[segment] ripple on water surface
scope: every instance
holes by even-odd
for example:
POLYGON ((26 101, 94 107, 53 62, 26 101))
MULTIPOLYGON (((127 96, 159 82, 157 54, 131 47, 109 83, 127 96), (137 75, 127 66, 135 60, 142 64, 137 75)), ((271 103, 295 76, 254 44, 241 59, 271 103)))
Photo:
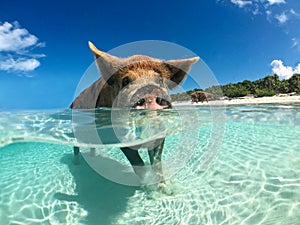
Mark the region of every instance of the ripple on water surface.
MULTIPOLYGON (((300 140, 300 126, 295 123, 299 118, 299 108, 293 109, 286 107, 282 110, 274 109, 277 120, 273 123, 269 120, 263 120, 270 113, 259 107, 252 112, 249 107, 236 107, 229 110, 221 148, 209 167, 205 168, 200 167, 202 158, 208 145, 212 130, 209 124, 201 127, 198 131, 198 143, 191 157, 184 167, 168 181, 168 185, 174 191, 174 195, 168 196, 154 190, 150 187, 143 188, 123 186, 109 181, 97 174, 82 160, 80 165, 76 166, 72 164, 72 146, 28 142, 9 145, 0 148, 0 224, 135 224, 268 224, 299 224, 300 212, 300 140), (293 114, 284 114, 284 110, 291 110, 293 114), (289 119, 283 115, 294 115, 289 119)), ((178 138, 172 137, 167 137, 164 157, 170 157, 174 148, 178 147, 178 138)), ((115 154, 118 148, 111 148, 112 155, 122 162, 127 162, 122 154, 115 154)), ((182 149, 183 152, 190 147, 187 143, 182 149)))

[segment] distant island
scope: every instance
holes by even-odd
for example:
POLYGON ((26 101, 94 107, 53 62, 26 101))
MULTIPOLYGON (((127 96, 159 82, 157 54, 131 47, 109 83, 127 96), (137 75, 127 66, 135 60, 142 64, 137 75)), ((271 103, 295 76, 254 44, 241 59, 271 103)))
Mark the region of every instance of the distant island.
POLYGON ((210 100, 231 99, 239 98, 247 96, 250 96, 255 98, 269 96, 273 96, 283 94, 288 94, 292 93, 294 95, 300 94, 300 74, 294 74, 290 79, 280 80, 278 75, 274 74, 273 76, 267 76, 263 78, 253 81, 245 80, 241 82, 235 83, 231 83, 224 85, 213 86, 208 88, 204 89, 195 88, 194 90, 190 90, 186 92, 179 93, 171 95, 172 101, 191 101, 191 96, 194 92, 199 91, 203 91, 209 94, 210 100))

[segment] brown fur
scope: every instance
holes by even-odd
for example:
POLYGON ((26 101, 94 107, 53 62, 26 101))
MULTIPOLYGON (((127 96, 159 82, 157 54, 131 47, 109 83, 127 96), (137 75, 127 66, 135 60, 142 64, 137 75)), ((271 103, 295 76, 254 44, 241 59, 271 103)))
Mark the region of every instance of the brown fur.
POLYGON ((102 77, 81 93, 73 102, 70 107, 76 109, 85 108, 108 107, 112 107, 113 102, 116 97, 122 88, 122 81, 126 76, 132 81, 142 78, 151 80, 155 77, 160 77, 164 78, 168 81, 167 86, 171 89, 175 87, 182 82, 190 68, 199 58, 197 57, 184 59, 164 61, 147 56, 141 55, 136 55, 126 58, 119 58, 98 50, 90 41, 89 46, 95 57, 98 68, 102 75, 102 77))

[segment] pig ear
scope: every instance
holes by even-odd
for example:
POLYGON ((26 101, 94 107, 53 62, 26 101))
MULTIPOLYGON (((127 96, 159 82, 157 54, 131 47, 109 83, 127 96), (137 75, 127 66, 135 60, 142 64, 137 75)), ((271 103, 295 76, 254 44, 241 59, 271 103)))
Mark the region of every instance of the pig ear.
POLYGON ((101 51, 97 49, 93 43, 89 41, 89 43, 88 41, 89 47, 93 53, 94 54, 97 65, 97 66, 105 80, 109 80, 110 77, 120 68, 121 60, 120 58, 113 56, 107 53, 101 51))
POLYGON ((173 89, 174 88, 182 82, 191 68, 191 66, 199 60, 199 57, 193 57, 193 58, 174 60, 169 60, 164 62, 167 67, 170 71, 171 73, 169 78, 171 82, 168 85, 170 89, 173 89))

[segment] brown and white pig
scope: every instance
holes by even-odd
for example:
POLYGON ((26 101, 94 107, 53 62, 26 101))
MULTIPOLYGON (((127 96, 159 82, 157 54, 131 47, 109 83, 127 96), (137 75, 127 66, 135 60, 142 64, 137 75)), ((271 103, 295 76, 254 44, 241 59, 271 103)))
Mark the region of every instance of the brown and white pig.
MULTIPOLYGON (((98 50, 90 41, 89 46, 95 57, 96 63, 102 76, 78 96, 69 107, 75 109, 88 109, 102 107, 120 107, 136 109, 157 110, 161 110, 171 108, 171 100, 167 89, 173 89, 182 82, 193 64, 197 62, 199 58, 197 57, 164 61, 144 55, 136 55, 126 58, 120 58, 98 50)), ((165 186, 161 163, 162 154, 164 143, 164 138, 153 141, 148 147, 150 162, 153 167, 157 177, 157 181, 161 187, 165 186)), ((133 167, 136 174, 142 179, 145 174, 143 169, 144 163, 137 150, 138 146, 132 147, 122 147, 121 149, 133 167)), ((79 155, 79 147, 74 147, 74 154, 79 155)))

